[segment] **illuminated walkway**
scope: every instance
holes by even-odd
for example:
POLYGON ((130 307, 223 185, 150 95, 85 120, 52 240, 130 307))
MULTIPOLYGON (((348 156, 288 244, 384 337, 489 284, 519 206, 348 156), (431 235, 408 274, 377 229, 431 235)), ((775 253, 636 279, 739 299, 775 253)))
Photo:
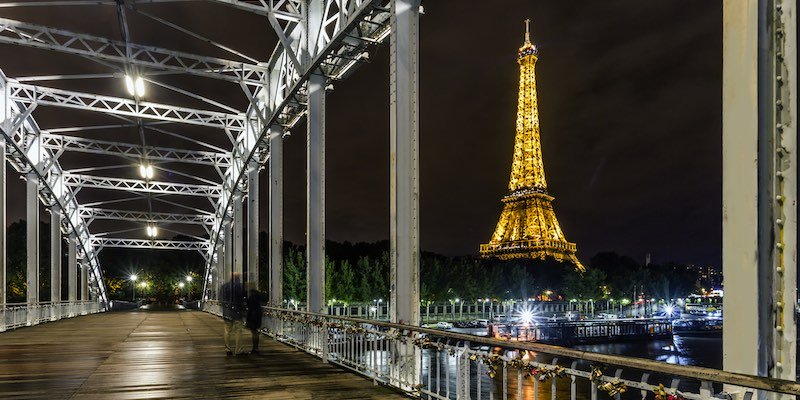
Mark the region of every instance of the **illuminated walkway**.
MULTIPOLYGON (((223 343, 223 323, 218 317, 198 311, 128 311, 96 314, 0 333, 0 398, 36 398, 59 399, 211 398, 316 399, 399 399, 405 397, 344 370, 322 363, 319 359, 262 337, 262 355, 226 357, 223 343)), ((250 336, 246 331, 243 339, 249 350, 250 336)))

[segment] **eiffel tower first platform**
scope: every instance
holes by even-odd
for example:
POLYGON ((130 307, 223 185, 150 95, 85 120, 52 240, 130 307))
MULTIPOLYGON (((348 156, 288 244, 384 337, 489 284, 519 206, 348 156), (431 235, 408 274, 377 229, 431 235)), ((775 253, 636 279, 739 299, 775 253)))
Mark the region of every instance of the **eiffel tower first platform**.
POLYGON ((585 269, 576 257, 576 244, 567 241, 561 229, 552 206, 553 197, 548 195, 541 150, 540 133, 535 74, 535 65, 538 59, 538 49, 531 43, 528 25, 530 21, 526 20, 526 32, 524 44, 519 50, 517 59, 520 69, 519 94, 515 141, 512 166, 509 184, 509 193, 502 200, 504 207, 494 233, 489 243, 480 245, 480 252, 483 257, 496 257, 501 259, 534 258, 544 259, 549 255, 559 261, 569 260, 580 270, 585 269))

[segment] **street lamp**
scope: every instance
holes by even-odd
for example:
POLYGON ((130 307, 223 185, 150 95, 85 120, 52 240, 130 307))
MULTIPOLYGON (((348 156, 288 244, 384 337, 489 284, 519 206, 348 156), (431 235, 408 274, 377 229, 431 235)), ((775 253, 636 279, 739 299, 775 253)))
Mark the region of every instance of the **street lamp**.
POLYGON ((187 301, 191 301, 191 282, 193 281, 193 277, 191 275, 187 275, 185 279, 187 283, 188 286, 189 284, 187 291, 187 301))
POLYGON ((132 301, 135 302, 135 289, 136 285, 135 283, 138 278, 139 277, 135 274, 133 274, 130 276, 130 280, 132 283, 133 292, 132 297, 132 301))

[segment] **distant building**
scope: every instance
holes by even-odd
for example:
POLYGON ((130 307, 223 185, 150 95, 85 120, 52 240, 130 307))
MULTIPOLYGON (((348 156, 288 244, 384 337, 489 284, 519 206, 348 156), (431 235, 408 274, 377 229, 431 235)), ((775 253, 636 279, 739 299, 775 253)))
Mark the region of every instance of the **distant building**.
POLYGON ((709 266, 687 265, 686 268, 697 273, 698 273, 698 282, 702 287, 712 289, 722 287, 722 273, 717 267, 709 266))

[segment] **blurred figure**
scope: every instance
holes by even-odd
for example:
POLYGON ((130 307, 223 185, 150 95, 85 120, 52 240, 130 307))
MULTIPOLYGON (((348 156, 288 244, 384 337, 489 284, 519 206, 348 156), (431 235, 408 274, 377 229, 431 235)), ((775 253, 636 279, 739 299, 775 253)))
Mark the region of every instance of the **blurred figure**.
POLYGON ((244 290, 239 273, 234 273, 231 280, 223 285, 220 290, 220 297, 223 302, 223 314, 225 325, 225 331, 224 338, 227 355, 234 355, 241 354, 243 349, 241 342, 242 331, 243 327, 242 322, 245 304, 245 295, 244 290))
POLYGON ((247 286, 249 287, 246 304, 247 308, 246 325, 251 331, 252 339, 252 349, 251 354, 258 354, 260 334, 259 330, 262 324, 263 312, 262 307, 266 301, 264 296, 256 289, 255 283, 251 283, 247 286))

